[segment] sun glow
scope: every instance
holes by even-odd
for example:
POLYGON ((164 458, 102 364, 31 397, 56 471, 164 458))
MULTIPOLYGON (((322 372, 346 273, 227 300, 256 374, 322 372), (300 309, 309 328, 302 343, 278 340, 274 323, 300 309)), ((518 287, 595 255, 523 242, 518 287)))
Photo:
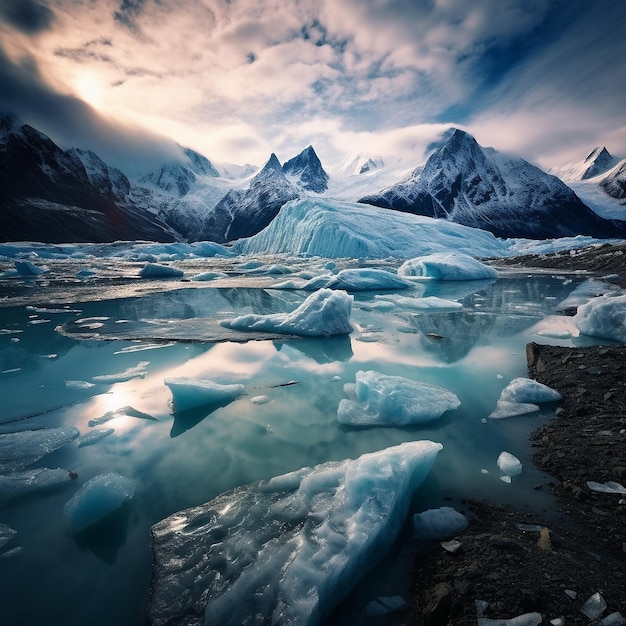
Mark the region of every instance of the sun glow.
POLYGON ((94 106, 101 106, 104 102, 104 96, 105 92, 100 79, 91 74, 86 74, 79 77, 78 79, 76 88, 78 95, 81 99, 94 106))

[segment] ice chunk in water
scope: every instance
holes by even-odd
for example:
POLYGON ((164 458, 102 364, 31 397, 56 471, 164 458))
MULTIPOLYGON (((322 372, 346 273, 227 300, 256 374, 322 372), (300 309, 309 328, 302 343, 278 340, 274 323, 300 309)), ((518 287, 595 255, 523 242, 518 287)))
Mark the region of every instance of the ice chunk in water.
POLYGON ((353 291, 388 290, 405 289, 414 286, 410 281, 386 270, 371 268, 351 268, 343 270, 336 274, 325 274, 311 279, 302 284, 298 284, 291 280, 276 284, 272 287, 279 288, 314 290, 325 288, 353 291))
POLYGON ((31 430, 0 435, 0 472, 4 473, 18 471, 32 465, 44 456, 65 445, 79 436, 79 430, 74 427, 63 427, 37 430, 31 430))
POLYGON ((444 539, 459 533, 466 529, 469 523, 465 516, 451 507, 441 507, 436 509, 430 509, 421 513, 414 515, 413 520, 414 528, 416 533, 419 538, 428 539, 444 539))
POLYGON ((539 411, 540 407, 536 404, 528 403, 513 402, 504 400, 498 400, 496 408, 488 417, 492 419, 502 419, 531 413, 539 411))
POLYGON ((149 364, 149 361, 141 361, 135 366, 128 368, 121 372, 112 374, 92 376, 92 380, 99 383, 112 384, 122 382, 126 382, 135 378, 144 378, 146 374, 146 369, 149 364))
POLYGON ((502 451, 497 460, 497 466, 505 475, 510 477, 518 475, 522 472, 522 465, 518 458, 508 452, 502 451))
POLYGON ((492 267, 488 266, 468 255, 456 252, 439 252, 405 261, 398 270, 398 274, 402 276, 429 277, 438 280, 469 280, 492 279, 497 278, 497 271, 492 267))
POLYGON ((77 442, 78 447, 85 447, 93 444, 100 440, 109 436, 115 432, 113 428, 107 428, 105 429, 97 429, 80 436, 77 442))
POLYGON ((71 499, 65 504, 63 513, 69 520, 74 531, 80 531, 98 522, 119 508, 128 500, 133 499, 135 484, 132 480, 114 473, 107 473, 96 476, 83 485, 71 499))
POLYGON ((582 334, 609 339, 621 342, 626 342, 626 295, 615 296, 605 295, 591 300, 587 303, 579 307, 576 314, 573 318, 573 322, 582 334))
POLYGON ((512 380, 503 390, 500 397, 503 400, 521 403, 542 403, 558 401, 562 399, 562 395, 557 391, 543 384, 528 378, 519 377, 512 380))
POLYGON ((446 311, 462 309, 463 305, 459 302, 440 298, 435 296, 420 297, 388 296, 380 296, 376 295, 374 299, 381 299, 383 302, 387 300, 392 303, 407 309, 422 310, 446 311))
MULTIPOLYGON (((340 401, 337 412, 339 423, 357 426, 399 426, 427 422, 441 417, 446 411, 458 408, 460 402, 455 394, 436 386, 425 383, 413 381, 399 376, 389 376, 372 370, 356 372, 355 400, 344 399, 340 401)), ((351 392, 353 387, 346 387, 351 392)))
POLYGON ((198 407, 218 404, 224 406, 244 394, 245 388, 243 384, 222 384, 212 381, 181 377, 164 379, 164 384, 168 386, 173 396, 173 406, 175 411, 183 411, 198 407))
POLYGON ((25 261, 15 260, 14 265, 19 275, 24 276, 36 276, 46 272, 46 270, 35 265, 29 261, 25 261))
POLYGON ((348 334, 354 330, 350 322, 350 316, 353 298, 344 291, 337 291, 330 289, 321 289, 310 295, 299 307, 290 313, 279 313, 264 315, 250 314, 241 316, 231 320, 222 321, 221 324, 225 327, 237 330, 263 331, 306 336, 327 336, 348 334))
POLYGON ((183 270, 173 267, 149 262, 141 269, 139 273, 142 278, 165 278, 182 277, 184 274, 183 270))
POLYGON ((222 626, 248 624, 318 624, 349 591, 356 581, 389 550, 407 513, 412 494, 430 471, 441 445, 430 441, 414 441, 362 456, 355 460, 325 463, 312 469, 307 468, 264 482, 236 488, 201 506, 178 512, 152 527, 155 560, 148 618, 155 626, 187 620, 187 624, 218 624, 222 626))
POLYGON ((123 407, 113 410, 107 412, 103 415, 97 418, 90 419, 87 424, 91 427, 98 426, 116 418, 126 416, 153 421, 158 421, 157 418, 149 414, 140 411, 131 406, 128 405, 123 407))
POLYGON ((74 478, 77 474, 72 474, 66 470, 59 468, 55 469, 41 468, 14 472, 4 475, 0 475, 0 501, 7 501, 13 498, 35 491, 51 488, 68 482, 74 478))
POLYGON ((4 547, 8 543, 14 538, 17 533, 17 531, 5 524, 0 523, 0 548, 4 547))

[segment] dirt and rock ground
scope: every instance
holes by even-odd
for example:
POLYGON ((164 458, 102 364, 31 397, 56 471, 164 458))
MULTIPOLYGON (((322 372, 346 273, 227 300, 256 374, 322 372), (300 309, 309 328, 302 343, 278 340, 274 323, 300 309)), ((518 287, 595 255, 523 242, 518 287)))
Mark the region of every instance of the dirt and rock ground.
MULTIPOLYGON (((561 392, 563 399, 554 418, 532 434, 534 464, 551 475, 552 481, 535 487, 553 491, 557 510, 536 512, 466 500, 463 511, 470 521, 469 528, 456 537, 461 547, 455 552, 448 552, 437 542, 421 553, 413 582, 414 597, 409 610, 399 616, 398 623, 436 626, 477 624, 477 600, 484 601, 482 616, 496 626, 506 620, 530 613, 540 613, 542 624, 589 625, 626 624, 626 494, 592 491, 587 482, 606 483, 610 481, 626 486, 626 344, 576 348, 529 344, 527 350, 529 376, 561 392), (593 594, 599 594, 607 607, 597 615, 584 607, 593 594)), ((626 288, 626 246, 603 245, 577 251, 518 258, 496 263, 531 268, 548 268, 566 271, 586 271, 626 288)))

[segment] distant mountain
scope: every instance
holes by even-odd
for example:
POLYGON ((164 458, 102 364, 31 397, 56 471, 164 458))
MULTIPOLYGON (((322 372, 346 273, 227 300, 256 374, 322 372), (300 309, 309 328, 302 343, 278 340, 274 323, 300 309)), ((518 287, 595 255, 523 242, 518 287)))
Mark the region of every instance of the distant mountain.
POLYGON ((240 165, 229 163, 223 163, 218 168, 222 177, 232 179, 242 179, 251 176, 259 170, 258 166, 252 165, 248 163, 240 165))
POLYGON ((282 170, 289 180, 294 184, 308 191, 312 191, 316 193, 322 193, 327 190, 329 178, 312 146, 309 146, 295 157, 289 160, 282 166, 282 170))
POLYGON ((226 194, 206 219, 199 238, 208 238, 219 243, 223 243, 256 234, 271 222, 285 203, 301 196, 301 190, 287 179, 276 155, 272 154, 262 169, 251 181, 248 189, 233 189, 226 194))
POLYGON ((118 240, 148 239, 158 241, 175 241, 176 233, 155 215, 141 207, 128 205, 124 202, 130 183, 120 171, 106 166, 95 154, 77 151, 64 151, 43 133, 10 117, 1 117, 0 125, 0 240, 8 241, 29 240, 53 243, 64 242, 104 242, 118 240), (84 162, 90 164, 88 172, 84 162))
POLYGON ((334 173, 339 176, 356 176, 365 174, 381 168, 385 165, 382 157, 375 157, 359 154, 348 154, 334 169, 334 173))
POLYGON ((626 198, 626 158, 618 163, 618 165, 611 169, 603 179, 599 182, 600 186, 606 193, 615 198, 621 200, 626 198))
POLYGON ((587 180, 606 173, 621 160, 611 155, 605 147, 595 147, 585 158, 583 161, 572 163, 550 171, 553 174, 557 176, 566 182, 580 181, 587 180))
POLYGON ((519 237, 536 239, 551 238, 584 234, 596 237, 626 237, 626 222, 602 219, 582 202, 574 192, 556 177, 548 174, 520 158, 505 156, 490 148, 482 148, 471 135, 458 129, 450 129, 423 166, 416 169, 408 178, 377 193, 362 197, 359 202, 396 210, 449 220, 464 225, 487 230, 500 237, 519 237))

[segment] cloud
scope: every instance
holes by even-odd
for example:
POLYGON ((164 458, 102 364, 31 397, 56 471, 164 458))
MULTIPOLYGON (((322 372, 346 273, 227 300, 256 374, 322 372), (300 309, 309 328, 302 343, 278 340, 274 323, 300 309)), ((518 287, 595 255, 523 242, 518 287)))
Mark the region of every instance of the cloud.
POLYGON ((52 10, 48 7, 46 3, 35 0, 0 0, 0 17, 16 29, 28 35, 33 35, 49 29, 55 20, 55 16, 52 10))

